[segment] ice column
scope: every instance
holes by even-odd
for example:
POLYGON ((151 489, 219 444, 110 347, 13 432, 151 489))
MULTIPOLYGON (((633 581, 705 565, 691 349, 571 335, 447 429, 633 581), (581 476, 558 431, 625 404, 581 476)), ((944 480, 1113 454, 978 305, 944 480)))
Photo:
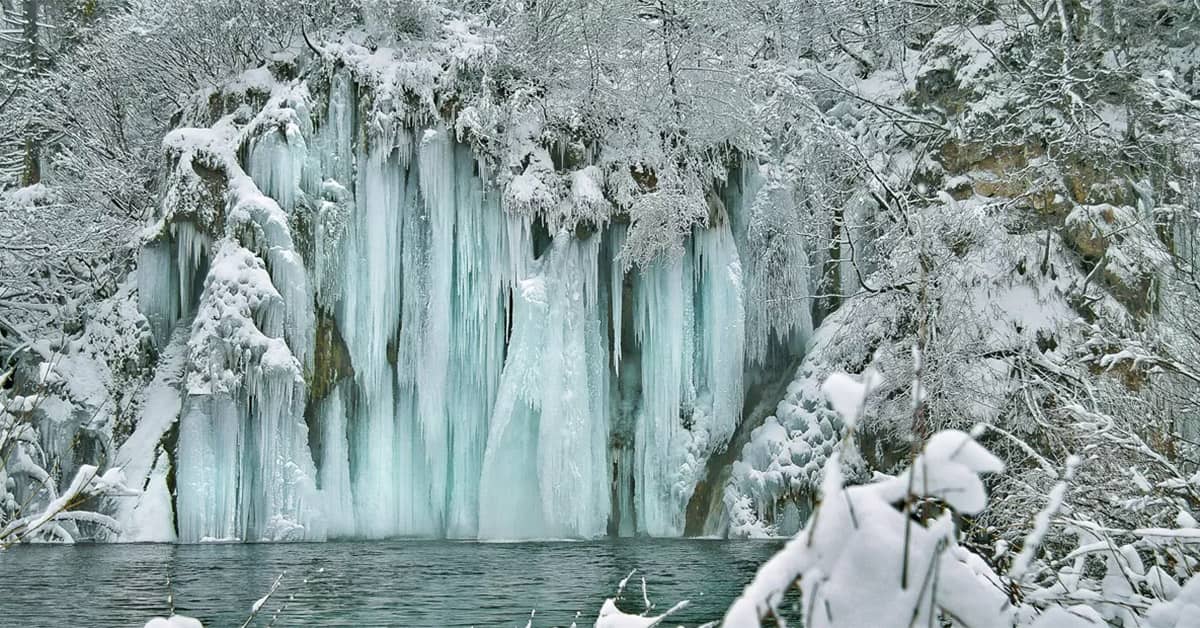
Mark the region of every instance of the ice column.
POLYGON ((346 236, 343 256, 346 262, 337 319, 355 370, 354 391, 347 409, 352 413, 349 460, 357 535, 372 538, 397 534, 401 505, 392 484, 417 480, 398 476, 396 423, 405 417, 397 415, 394 381, 395 344, 401 323, 404 269, 401 262, 405 253, 403 238, 405 220, 413 220, 415 202, 412 175, 402 167, 398 152, 391 143, 383 143, 361 158, 357 184, 357 212, 346 236))
POLYGON ((680 464, 686 455, 693 402, 695 395, 691 374, 694 330, 693 295, 691 288, 691 251, 683 257, 673 260, 661 260, 641 274, 635 285, 635 334, 641 349, 642 401, 635 427, 635 469, 636 509, 640 531, 655 536, 673 536, 681 533, 683 520, 680 504, 686 502, 685 487, 681 484, 680 464))
POLYGON ((286 303, 272 284, 260 258, 227 238, 218 245, 189 341, 189 396, 184 403, 178 446, 178 507, 180 539, 185 542, 218 539, 265 540, 319 540, 326 537, 314 483, 316 473, 308 450, 307 427, 303 418, 304 386, 299 363, 282 338, 287 318, 282 309, 286 303))
POLYGON ((156 346, 162 348, 166 346, 174 326, 180 317, 179 300, 178 275, 175 266, 175 258, 172 242, 168 239, 161 239, 144 244, 139 254, 137 277, 139 310, 148 320, 156 346))
POLYGON ((515 322, 484 459, 479 508, 479 537, 484 538, 572 538, 600 536, 606 531, 610 509, 610 475, 608 459, 609 374, 606 324, 601 315, 600 299, 606 287, 600 283, 598 269, 599 235, 580 242, 564 230, 556 236, 550 250, 538 263, 533 275, 519 284, 514 305, 515 322))
POLYGON ((454 142, 444 130, 426 130, 419 149, 421 187, 430 226, 428 265, 429 302, 425 317, 423 354, 417 376, 418 407, 435 511, 447 537, 475 537, 478 530, 479 478, 488 436, 488 426, 504 361, 507 289, 513 281, 512 273, 522 272, 529 247, 519 218, 505 214, 494 191, 486 190, 476 170, 480 168, 470 150, 454 142))
POLYGON ((653 536, 677 536, 683 533, 687 503, 704 472, 708 458, 724 448, 741 417, 744 320, 738 253, 727 222, 696 231, 683 258, 660 261, 637 278, 635 293, 635 333, 641 348, 642 400, 636 420, 634 466, 638 530, 653 536))
POLYGON ((297 197, 301 190, 301 179, 307 159, 307 152, 304 139, 296 123, 288 123, 285 131, 273 130, 252 139, 249 145, 247 159, 247 172, 263 193, 275 199, 283 210, 290 213, 296 208, 297 197))

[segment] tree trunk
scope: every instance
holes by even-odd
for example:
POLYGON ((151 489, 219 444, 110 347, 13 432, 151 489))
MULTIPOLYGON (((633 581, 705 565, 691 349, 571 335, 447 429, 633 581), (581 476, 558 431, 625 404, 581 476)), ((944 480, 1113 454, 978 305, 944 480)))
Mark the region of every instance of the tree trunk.
POLYGON ((818 300, 821 310, 820 314, 822 318, 837 309, 841 304, 843 296, 843 280, 841 272, 843 259, 842 250, 844 211, 841 207, 835 207, 830 225, 830 232, 827 253, 828 257, 826 278, 824 278, 825 286, 822 297, 818 300))
POLYGON ((40 144, 33 131, 26 135, 24 150, 24 156, 22 173, 20 182, 22 186, 26 186, 33 185, 41 181, 40 159, 40 144))
MULTIPOLYGON (((39 25, 38 21, 41 5, 40 0, 23 0, 23 17, 22 34, 26 49, 26 86, 31 85, 41 76, 43 57, 39 43, 39 25)), ((31 125, 26 128, 24 147, 23 169, 21 179, 21 185, 30 185, 40 182, 41 178, 40 162, 41 158, 41 140, 37 127, 31 125)))

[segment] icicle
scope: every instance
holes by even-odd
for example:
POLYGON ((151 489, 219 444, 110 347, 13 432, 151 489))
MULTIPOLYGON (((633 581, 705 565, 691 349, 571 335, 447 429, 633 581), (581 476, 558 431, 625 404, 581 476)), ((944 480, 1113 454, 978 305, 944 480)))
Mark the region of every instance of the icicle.
POLYGON ((455 177, 451 143, 447 133, 428 130, 421 141, 419 168, 421 186, 430 229, 429 256, 429 297, 425 320, 423 360, 418 375, 418 405, 425 451, 429 457, 430 475, 435 517, 444 522, 448 479, 448 455, 450 451, 450 417, 445 416, 451 334, 451 315, 454 253, 455 177))
POLYGON ((143 246, 139 256, 138 273, 139 310, 148 318, 157 347, 164 348, 177 321, 194 310, 210 255, 211 240, 189 221, 179 221, 171 225, 169 238, 162 237, 143 246))
POLYGON ((307 428, 303 416, 303 385, 296 368, 296 360, 282 341, 269 344, 257 367, 247 372, 246 401, 241 419, 247 427, 246 447, 239 493, 241 501, 239 507, 244 517, 243 538, 250 540, 323 540, 326 534, 320 500, 315 487, 316 473, 308 448, 307 428))
POLYGON ((138 262, 138 309, 146 318, 149 323, 156 346, 160 348, 165 347, 171 335, 171 331, 180 316, 178 278, 175 255, 169 240, 160 239, 146 244, 141 249, 138 262))
POLYGON ((677 484, 677 462, 685 456, 688 443, 687 428, 691 418, 690 404, 694 397, 690 373, 693 346, 691 272, 691 253, 680 259, 661 261, 643 273, 635 285, 635 335, 641 346, 642 397, 635 433, 635 464, 638 524, 641 530, 653 536, 676 536, 682 532, 683 514, 680 503, 686 503, 681 486, 677 484))
POLYGON ((355 112, 356 103, 353 82, 343 73, 336 73, 331 80, 328 105, 321 126, 309 142, 312 150, 307 151, 300 187, 315 206, 312 218, 313 240, 313 259, 309 260, 313 288, 317 303, 323 310, 332 311, 342 291, 343 263, 354 263, 354 258, 344 258, 344 241, 356 217, 355 194, 355 112))
POLYGON ((181 540, 188 542, 217 539, 268 540, 322 540, 325 534, 303 412, 304 385, 298 362, 282 338, 286 303, 272 284, 261 260, 229 239, 219 241, 189 341, 189 394, 182 412, 178 450, 178 510, 181 540))
POLYGON ((623 225, 613 225, 610 230, 609 251, 611 285, 610 290, 610 320, 612 328, 612 363, 615 375, 620 375, 621 351, 621 340, 622 336, 624 283, 625 275, 623 262, 617 258, 625 242, 627 227, 623 225))
POLYGON ((401 322, 404 247, 402 243, 406 214, 413 210, 400 204, 407 197, 405 177, 390 146, 378 146, 359 158, 357 212, 344 241, 344 259, 354 261, 345 268, 338 318, 342 335, 354 366, 356 391, 349 409, 353 413, 350 446, 351 469, 356 469, 353 481, 353 502, 358 534, 371 539, 398 534, 399 505, 391 485, 397 477, 396 427, 397 417, 393 381, 394 356, 389 356, 389 347, 394 347, 401 322))
POLYGON ((736 247, 728 225, 723 223, 711 229, 696 231, 687 253, 680 260, 666 260, 645 271, 635 284, 635 334, 641 346, 642 399, 635 430, 635 479, 638 528, 654 537, 682 535, 687 504, 710 456, 724 448, 741 417, 744 320, 741 291, 741 274, 736 247))
POLYGON ((564 177, 542 153, 522 184, 497 191, 483 161, 444 130, 417 131, 403 115, 360 121, 355 81, 340 71, 331 78, 328 103, 319 123, 309 122, 306 91, 276 101, 245 142, 245 170, 230 156, 226 237, 214 243, 187 222, 176 223, 171 240, 146 246, 139 264, 140 303, 160 344, 195 303, 200 277, 207 277, 189 347, 189 396, 183 404, 179 443, 178 508, 181 540, 412 536, 485 537, 595 537, 613 527, 622 534, 680 535, 688 501, 711 456, 726 446, 741 415, 743 361, 762 361, 775 339, 800 337, 809 324, 785 319, 791 311, 757 303, 783 277, 772 264, 804 255, 793 238, 782 251, 770 248, 746 201, 762 202, 761 181, 726 193, 732 219, 695 232, 684 256, 633 276, 633 299, 624 295, 626 276, 615 256, 625 240, 625 226, 611 225, 601 169, 589 166, 564 177), (305 376, 330 377, 329 363, 314 364, 317 313, 338 328, 331 348, 343 362, 309 412, 321 453, 314 465, 305 420, 305 376), (564 227, 540 260, 533 260, 533 221, 612 230, 579 238, 564 227), (306 256, 303 261, 291 234, 294 224, 307 224, 306 256))
POLYGON ((699 401, 696 405, 697 420, 702 414, 709 422, 693 421, 695 428, 709 430, 708 438, 714 450, 729 440, 741 418, 743 395, 743 362, 745 326, 742 292, 741 267, 736 247, 727 223, 710 229, 698 230, 693 239, 695 254, 694 275, 696 326, 696 366, 694 374, 699 401))
POLYGON ((506 215, 473 172, 474 156, 440 132, 428 132, 418 148, 408 133, 399 133, 359 157, 356 212, 344 238, 343 259, 358 262, 345 268, 336 316, 355 370, 354 391, 346 408, 352 426, 349 447, 356 534, 369 537, 400 535, 441 535, 474 537, 478 523, 478 484, 490 416, 503 363, 507 316, 505 292, 529 251, 528 223, 506 215))
POLYGON ((455 144, 445 131, 427 131, 422 141, 419 160, 421 187, 430 226, 428 257, 428 305, 425 315, 423 355, 417 378, 418 404, 424 448, 429 463, 435 512, 442 520, 445 533, 452 537, 475 537, 478 526, 479 475, 486 445, 488 419, 491 415, 503 365, 506 320, 505 291, 513 279, 508 274, 521 271, 528 262, 528 222, 502 211, 497 196, 484 189, 482 181, 475 175, 476 157, 465 147, 455 144))
POLYGON ((321 458, 318 476, 328 534, 332 538, 352 538, 355 534, 355 524, 349 460, 350 448, 347 436, 346 411, 340 388, 335 388, 318 406, 316 411, 317 423, 321 432, 321 458))
POLYGON ((194 395, 185 400, 181 419, 176 473, 177 513, 180 541, 187 543, 221 540, 242 540, 244 530, 239 530, 238 521, 237 486, 244 446, 243 435, 238 426, 239 416, 233 401, 228 396, 194 395))
POLYGON ((357 101, 354 82, 346 72, 339 72, 332 78, 329 93, 329 101, 323 125, 315 142, 315 150, 310 151, 309 166, 317 176, 310 181, 317 182, 332 180, 348 188, 355 180, 354 174, 356 162, 356 119, 357 101))
POLYGON ((313 344, 314 324, 312 293, 309 288, 308 273, 293 241, 286 213, 294 209, 307 153, 303 139, 294 123, 290 123, 286 136, 274 131, 252 141, 248 161, 249 177, 235 173, 230 176, 231 195, 230 224, 252 230, 246 235, 249 245, 265 259, 273 280, 284 300, 286 338, 290 347, 305 368, 311 367, 311 348, 313 344))
POLYGON ((296 125, 289 125, 289 131, 285 134, 276 129, 250 141, 246 168, 247 172, 263 193, 275 199, 285 212, 291 213, 296 207, 297 195, 300 191, 302 173, 307 157, 307 152, 302 135, 293 129, 296 125))
POLYGON ((179 277, 177 285, 179 294, 180 315, 191 313, 196 306, 195 299, 199 296, 203 275, 207 270, 207 260, 210 255, 211 241, 207 235, 202 233, 189 221, 183 221, 172 224, 176 249, 176 267, 179 277))

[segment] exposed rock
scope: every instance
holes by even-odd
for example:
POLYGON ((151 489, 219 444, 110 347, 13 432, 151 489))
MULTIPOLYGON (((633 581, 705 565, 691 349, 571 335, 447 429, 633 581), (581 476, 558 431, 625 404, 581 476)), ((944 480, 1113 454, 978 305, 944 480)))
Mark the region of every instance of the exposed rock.
POLYGON ((327 312, 319 311, 317 317, 313 370, 308 379, 311 400, 314 404, 329 395, 340 380, 355 375, 349 352, 339 331, 335 320, 327 312))

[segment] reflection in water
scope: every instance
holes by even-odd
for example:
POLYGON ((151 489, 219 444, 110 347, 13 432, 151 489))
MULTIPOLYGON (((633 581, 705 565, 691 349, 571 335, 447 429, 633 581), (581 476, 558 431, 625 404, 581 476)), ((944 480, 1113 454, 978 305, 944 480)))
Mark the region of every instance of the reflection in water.
MULTIPOLYGON (((616 539, 586 542, 502 543, 427 541, 297 544, 22 546, 0 553, 0 572, 6 575, 0 600, 0 625, 29 628, 71 625, 139 628, 149 617, 167 613, 168 578, 173 588, 177 612, 197 617, 209 628, 241 625, 255 600, 264 595, 280 572, 286 574, 279 589, 254 625, 267 626, 271 613, 286 603, 275 626, 524 626, 533 608, 537 627, 570 625, 579 612, 579 626, 591 626, 604 598, 614 595, 618 581, 633 569, 646 578, 651 601, 662 611, 681 599, 691 600, 691 606, 672 618, 671 625, 691 625, 718 619, 761 564, 781 545, 773 542, 641 539, 616 539)), ((640 581, 632 580, 620 606, 631 613, 642 610, 640 581)))

